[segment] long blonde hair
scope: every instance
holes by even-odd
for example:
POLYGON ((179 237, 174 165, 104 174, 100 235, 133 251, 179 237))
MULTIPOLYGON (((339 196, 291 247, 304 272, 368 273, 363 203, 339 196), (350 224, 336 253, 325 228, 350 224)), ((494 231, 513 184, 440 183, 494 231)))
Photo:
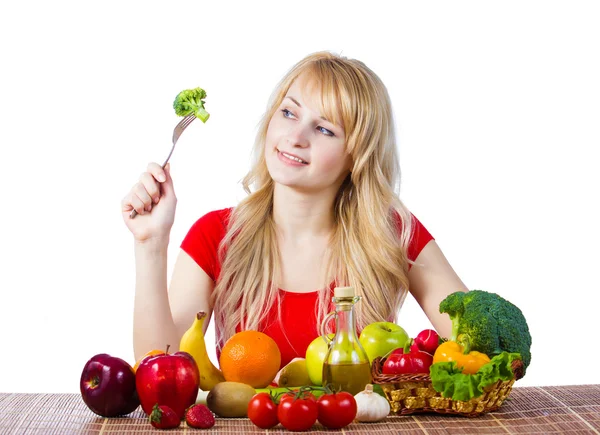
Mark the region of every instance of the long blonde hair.
POLYGON ((394 319, 405 298, 408 287, 408 266, 407 249, 411 233, 411 215, 398 198, 400 174, 391 104, 386 88, 377 75, 361 62, 326 52, 319 52, 308 56, 295 65, 283 78, 272 95, 266 112, 260 122, 254 148, 254 163, 242 182, 248 195, 232 212, 227 233, 220 246, 222 270, 211 299, 218 328, 218 347, 234 334, 238 323, 242 330, 257 328, 275 302, 279 307, 279 292, 276 279, 279 274, 279 255, 272 213, 274 183, 267 169, 264 150, 268 125, 294 80, 302 74, 321 91, 321 109, 323 116, 344 127, 347 151, 353 161, 351 172, 341 185, 334 203, 334 230, 329 247, 329 263, 316 308, 318 325, 330 309, 329 284, 353 286, 364 299, 357 306, 357 321, 360 329, 372 322, 394 319))

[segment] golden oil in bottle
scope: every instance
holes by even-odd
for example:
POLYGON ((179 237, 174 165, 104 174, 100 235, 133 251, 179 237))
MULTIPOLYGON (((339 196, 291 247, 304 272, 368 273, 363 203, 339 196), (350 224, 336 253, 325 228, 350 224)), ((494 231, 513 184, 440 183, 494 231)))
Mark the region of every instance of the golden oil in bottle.
POLYGON ((334 390, 340 389, 354 395, 363 390, 367 384, 371 383, 371 375, 370 364, 366 353, 358 339, 356 331, 356 322, 354 312, 354 306, 361 298, 355 295, 354 287, 335 287, 332 301, 335 305, 335 311, 328 314, 321 324, 321 334, 328 344, 328 348, 323 367, 323 385, 331 384, 334 390), (334 339, 329 339, 327 333, 327 323, 334 316, 336 329, 334 339))
POLYGON ((371 371, 369 361, 361 363, 346 363, 332 364, 324 363, 323 368, 323 385, 331 384, 335 392, 339 389, 350 393, 354 395, 364 390, 366 385, 371 383, 371 371))

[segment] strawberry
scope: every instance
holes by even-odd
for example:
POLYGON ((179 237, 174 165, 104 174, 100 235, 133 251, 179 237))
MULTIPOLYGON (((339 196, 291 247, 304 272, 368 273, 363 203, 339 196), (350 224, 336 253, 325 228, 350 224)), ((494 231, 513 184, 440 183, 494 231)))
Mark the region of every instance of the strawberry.
POLYGON ((157 404, 155 404, 151 413, 149 417, 150 422, 153 427, 160 429, 169 429, 176 428, 180 426, 180 420, 176 413, 169 407, 163 405, 159 406, 157 402, 157 404))
POLYGON ((209 410, 207 406, 200 404, 196 404, 187 409, 185 416, 186 422, 188 426, 196 428, 207 429, 213 427, 215 423, 215 419, 213 413, 209 410))

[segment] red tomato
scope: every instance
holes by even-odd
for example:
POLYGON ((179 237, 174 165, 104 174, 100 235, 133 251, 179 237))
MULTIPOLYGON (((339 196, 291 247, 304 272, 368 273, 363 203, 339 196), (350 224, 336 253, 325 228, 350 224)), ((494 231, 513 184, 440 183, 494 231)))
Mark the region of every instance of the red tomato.
POLYGON ((310 429, 316 421, 318 416, 318 407, 316 399, 311 393, 307 392, 295 399, 295 394, 291 393, 286 393, 281 399, 277 411, 277 416, 282 425, 287 429, 293 431, 302 431, 310 429))
POLYGON ((254 395, 250 400, 247 411, 248 417, 257 427, 264 429, 268 429, 274 427, 279 423, 277 415, 277 406, 274 402, 270 394, 265 392, 254 395))
POLYGON ((356 416, 357 412, 357 406, 356 401, 353 395, 347 392, 341 392, 323 395, 317 400, 318 408, 318 419, 321 424, 330 429, 337 429, 342 428, 350 424, 356 416))

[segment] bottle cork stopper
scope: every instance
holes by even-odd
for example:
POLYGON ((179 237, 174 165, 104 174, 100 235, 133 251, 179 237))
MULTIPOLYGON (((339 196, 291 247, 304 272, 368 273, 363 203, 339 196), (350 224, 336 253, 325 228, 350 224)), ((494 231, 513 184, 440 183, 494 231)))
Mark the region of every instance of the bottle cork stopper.
POLYGON ((355 295, 355 291, 354 287, 335 287, 334 292, 334 297, 354 297, 355 295))

